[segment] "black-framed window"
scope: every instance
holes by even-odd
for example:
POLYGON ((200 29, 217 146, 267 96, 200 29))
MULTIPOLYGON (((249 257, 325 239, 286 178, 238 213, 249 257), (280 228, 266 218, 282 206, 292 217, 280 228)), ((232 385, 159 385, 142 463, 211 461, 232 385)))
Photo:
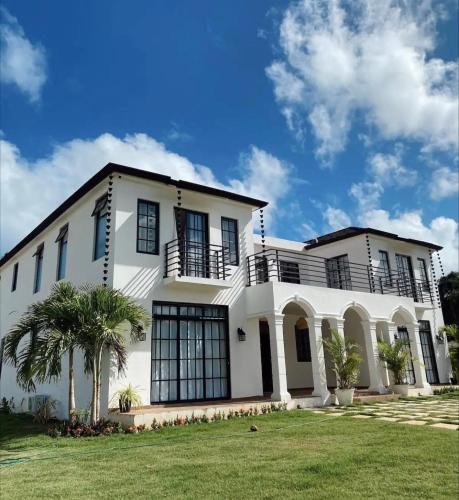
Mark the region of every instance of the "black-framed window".
POLYGON ((138 253, 159 254, 159 204, 155 202, 139 199, 137 206, 137 244, 136 248, 138 253))
POLYGON ((297 362, 311 362, 311 354, 309 333, 309 329, 306 321, 304 318, 300 318, 297 322, 295 326, 295 336, 296 342, 297 362))
POLYGON ((68 224, 67 224, 61 228, 55 242, 58 243, 58 258, 57 273, 56 277, 57 281, 65 278, 66 272, 67 255, 68 235, 68 224))
POLYGON ((36 293, 40 290, 42 281, 43 262, 44 252, 44 243, 38 246, 36 251, 33 256, 35 257, 35 267, 34 282, 33 293, 36 293))
POLYGON ((240 265, 239 264, 239 251, 238 222, 237 220, 225 217, 221 217, 222 245, 224 249, 228 264, 236 266, 240 265))
POLYGON ((229 351, 228 326, 228 308, 224 306, 163 302, 153 302, 152 352, 151 403, 216 399, 224 399, 230 397, 229 351))
POLYGON ((13 292, 16 290, 17 286, 18 272, 18 268, 19 264, 17 261, 14 265, 13 270, 12 282, 11 291, 13 292))
POLYGON ((431 384, 439 384, 439 379, 432 337, 430 322, 427 320, 419 320, 419 331, 420 341, 427 381, 431 384))
POLYGON ((407 364, 404 382, 413 385, 416 381, 413 361, 409 335, 408 330, 406 326, 397 326, 397 334, 398 338, 404 345, 408 350, 410 354, 410 358, 407 364))
POLYGON ((255 279, 257 284, 265 283, 265 282, 269 281, 268 262, 267 258, 264 256, 255 256, 255 279))
POLYGON ((300 284, 300 276, 299 265, 297 262, 287 261, 279 261, 279 265, 280 281, 284 282, 300 284))
POLYGON ((380 264, 380 269, 383 276, 382 277, 384 285, 392 287, 392 281, 391 270, 388 252, 383 250, 379 250, 380 264))
POLYGON ((339 256, 333 257, 326 260, 326 266, 328 287, 338 289, 351 290, 352 288, 351 274, 348 256, 349 255, 345 254, 339 256))
POLYGON ((422 281, 422 287, 424 291, 430 291, 428 274, 426 262, 424 258, 418 258, 418 263, 421 281, 422 281))
POLYGON ((107 193, 96 201, 94 209, 91 215, 95 218, 94 248, 93 255, 93 260, 97 260, 102 257, 105 253, 105 246, 107 227, 108 201, 107 193))

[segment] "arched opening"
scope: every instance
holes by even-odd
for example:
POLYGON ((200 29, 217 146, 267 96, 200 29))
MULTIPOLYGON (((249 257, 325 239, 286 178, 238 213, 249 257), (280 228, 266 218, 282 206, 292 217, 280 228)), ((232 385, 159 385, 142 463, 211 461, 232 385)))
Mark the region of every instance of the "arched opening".
MULTIPOLYGON (((409 330, 409 326, 412 322, 412 319, 409 314, 402 310, 398 310, 393 314, 392 321, 396 327, 394 338, 403 342, 405 346, 409 351, 412 359, 413 355, 409 330)), ((413 386, 416 382, 416 377, 414 364, 411 358, 407 366, 406 373, 405 382, 413 386)))
POLYGON ((357 385, 358 388, 368 388, 370 385, 370 375, 366 347, 366 338, 364 329, 362 323, 362 321, 367 319, 362 311, 353 307, 349 307, 345 312, 343 316, 344 318, 344 336, 351 339, 360 346, 360 353, 363 360, 360 369, 357 385))
POLYGON ((300 305, 294 302, 289 302, 282 311, 284 315, 283 330, 284 348, 288 391, 292 395, 301 395, 312 392, 314 386, 310 342, 309 327, 307 322, 308 314, 300 305))

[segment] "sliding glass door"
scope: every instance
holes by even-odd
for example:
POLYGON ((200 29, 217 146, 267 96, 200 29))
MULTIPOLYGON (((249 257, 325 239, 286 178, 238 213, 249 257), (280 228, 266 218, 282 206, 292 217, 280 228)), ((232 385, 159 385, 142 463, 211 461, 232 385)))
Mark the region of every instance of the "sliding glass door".
POLYGON ((230 396, 229 379, 229 354, 227 306, 220 306, 154 302, 154 323, 152 339, 152 378, 151 399, 152 403, 217 399, 226 399, 230 396))

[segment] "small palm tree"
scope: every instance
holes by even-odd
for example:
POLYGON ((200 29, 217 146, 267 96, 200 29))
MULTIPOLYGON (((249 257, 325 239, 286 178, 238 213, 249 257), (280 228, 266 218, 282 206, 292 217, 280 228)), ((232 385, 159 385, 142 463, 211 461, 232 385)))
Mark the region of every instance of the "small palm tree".
POLYGON ((360 365, 363 361, 360 355, 360 345, 347 338, 343 338, 336 329, 331 329, 332 338, 323 340, 325 345, 330 354, 333 365, 333 369, 337 378, 337 385, 339 389, 350 389, 354 388, 357 382, 360 370, 360 365))
POLYGON ((139 341, 145 329, 150 323, 150 316, 143 308, 116 290, 99 285, 83 287, 79 307, 80 318, 84 340, 85 368, 92 373, 92 380, 91 422, 96 422, 100 417, 101 366, 103 353, 107 352, 114 355, 117 368, 119 373, 125 370, 127 359, 127 340, 125 335, 126 327, 130 327, 129 334, 131 342, 139 341))
POLYGON ((53 288, 49 296, 45 300, 34 303, 13 327, 5 338, 5 358, 17 368, 17 383, 27 391, 35 391, 35 381, 40 383, 57 379, 62 375, 62 359, 66 353, 69 359, 68 368, 68 406, 70 419, 75 408, 74 375, 73 357, 74 349, 78 346, 79 330, 77 310, 78 304, 78 290, 68 282, 59 282, 53 288))
POLYGON ((407 367, 410 359, 411 359, 410 352, 403 341, 397 340, 392 344, 389 343, 383 340, 378 340, 379 358, 386 363, 387 367, 393 374, 395 386, 405 384, 407 367))

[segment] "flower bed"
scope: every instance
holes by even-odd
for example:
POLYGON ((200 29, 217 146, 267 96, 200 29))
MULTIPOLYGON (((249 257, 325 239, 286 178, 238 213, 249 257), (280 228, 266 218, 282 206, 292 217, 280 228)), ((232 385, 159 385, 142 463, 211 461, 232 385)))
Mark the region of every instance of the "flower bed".
POLYGON ((145 424, 137 425, 133 425, 123 428, 121 424, 102 419, 95 424, 83 423, 77 420, 72 422, 66 421, 59 422, 48 428, 48 435, 54 438, 61 437, 72 437, 76 438, 83 437, 109 436, 113 434, 125 433, 132 434, 141 432, 156 431, 164 427, 172 427, 196 424, 208 423, 239 418, 269 414, 273 412, 285 411, 287 408, 287 403, 271 403, 260 407, 251 407, 247 409, 231 410, 227 413, 221 412, 217 412, 211 416, 204 415, 178 416, 176 418, 159 422, 154 419, 149 429, 145 424))

